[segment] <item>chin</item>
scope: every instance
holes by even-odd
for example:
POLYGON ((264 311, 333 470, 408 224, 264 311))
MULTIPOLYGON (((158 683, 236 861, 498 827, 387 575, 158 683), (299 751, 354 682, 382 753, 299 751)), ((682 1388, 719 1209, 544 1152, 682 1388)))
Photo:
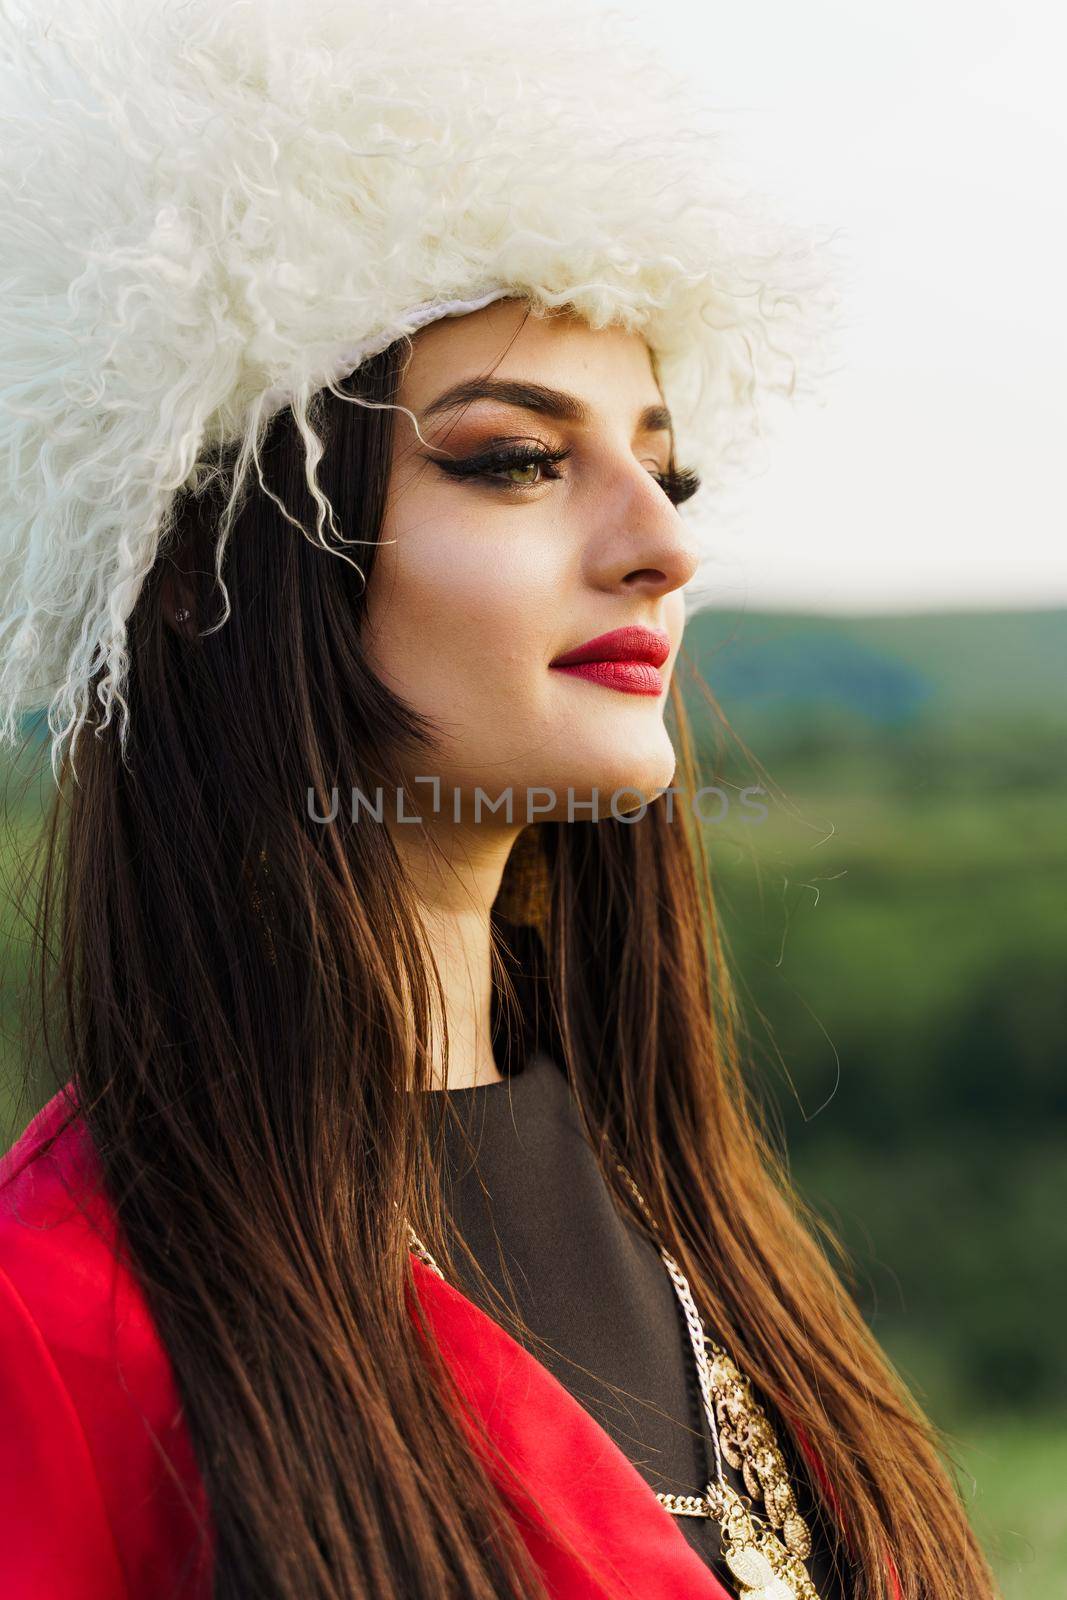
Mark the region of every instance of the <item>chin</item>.
MULTIPOLYGON (((640 810, 641 802, 650 803, 672 785, 676 770, 676 756, 668 740, 664 747, 658 746, 643 757, 632 750, 618 753, 602 762, 590 763, 588 756, 576 763, 569 777, 556 786, 559 802, 555 815, 561 819, 567 817, 567 790, 572 791, 577 805, 592 799, 593 791, 597 791, 599 821, 612 817, 612 797, 615 796, 615 813, 621 816, 640 810)), ((586 808, 576 810, 575 820, 591 820, 591 812, 586 808)))

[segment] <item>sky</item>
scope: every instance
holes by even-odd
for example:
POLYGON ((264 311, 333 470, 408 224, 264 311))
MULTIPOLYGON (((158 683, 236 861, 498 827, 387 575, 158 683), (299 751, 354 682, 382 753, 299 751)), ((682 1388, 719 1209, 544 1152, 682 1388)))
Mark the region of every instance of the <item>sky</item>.
POLYGON ((1017 608, 1067 604, 1067 102, 1061 77, 1067 26, 1048 2, 812 0, 628 0, 623 6, 662 54, 709 86, 752 176, 792 219, 838 229, 849 260, 841 370, 831 380, 822 405, 797 408, 779 427, 771 466, 744 489, 742 521, 722 536, 723 603, 832 613, 1017 608))

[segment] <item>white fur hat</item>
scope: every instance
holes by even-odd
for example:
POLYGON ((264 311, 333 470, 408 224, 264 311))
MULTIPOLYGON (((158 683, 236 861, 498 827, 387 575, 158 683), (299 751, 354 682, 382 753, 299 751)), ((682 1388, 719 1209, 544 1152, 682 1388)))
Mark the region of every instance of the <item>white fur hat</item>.
POLYGON ((681 465, 700 471, 705 487, 681 508, 714 561, 714 494, 764 431, 768 398, 808 388, 827 363, 836 294, 825 241, 776 219, 724 166, 723 138, 706 95, 651 56, 623 13, 578 0, 541 0, 529 13, 491 0, 0 0, 0 740, 16 741, 22 712, 47 710, 54 752, 82 726, 94 689, 109 721, 117 704, 126 738, 127 620, 156 557, 169 509, 206 446, 239 445, 232 506, 272 412, 290 402, 314 472, 318 441, 306 418, 310 397, 407 332, 505 294, 527 296, 536 308, 570 305, 591 324, 640 330, 657 357, 681 465))

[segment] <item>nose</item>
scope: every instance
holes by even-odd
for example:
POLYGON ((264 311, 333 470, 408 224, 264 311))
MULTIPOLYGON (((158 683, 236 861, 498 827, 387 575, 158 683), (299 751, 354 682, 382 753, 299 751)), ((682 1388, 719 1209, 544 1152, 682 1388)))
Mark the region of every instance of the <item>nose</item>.
POLYGON ((682 587, 695 575, 699 564, 699 552, 686 522, 645 465, 633 460, 613 474, 610 490, 597 496, 597 519, 585 546, 584 564, 586 580, 596 587, 631 593, 664 595, 682 587))

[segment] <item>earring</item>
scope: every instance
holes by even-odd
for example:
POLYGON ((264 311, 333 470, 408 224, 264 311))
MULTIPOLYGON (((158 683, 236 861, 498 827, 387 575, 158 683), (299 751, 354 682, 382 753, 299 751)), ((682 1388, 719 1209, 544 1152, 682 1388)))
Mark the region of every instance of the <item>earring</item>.
POLYGON ((540 823, 527 826, 515 841, 508 859, 494 907, 498 914, 513 924, 533 926, 543 937, 546 932, 551 901, 551 883, 549 863, 543 847, 540 823))
POLYGON ((189 619, 191 612, 186 608, 181 608, 175 611, 175 620, 179 623, 184 623, 189 619))

